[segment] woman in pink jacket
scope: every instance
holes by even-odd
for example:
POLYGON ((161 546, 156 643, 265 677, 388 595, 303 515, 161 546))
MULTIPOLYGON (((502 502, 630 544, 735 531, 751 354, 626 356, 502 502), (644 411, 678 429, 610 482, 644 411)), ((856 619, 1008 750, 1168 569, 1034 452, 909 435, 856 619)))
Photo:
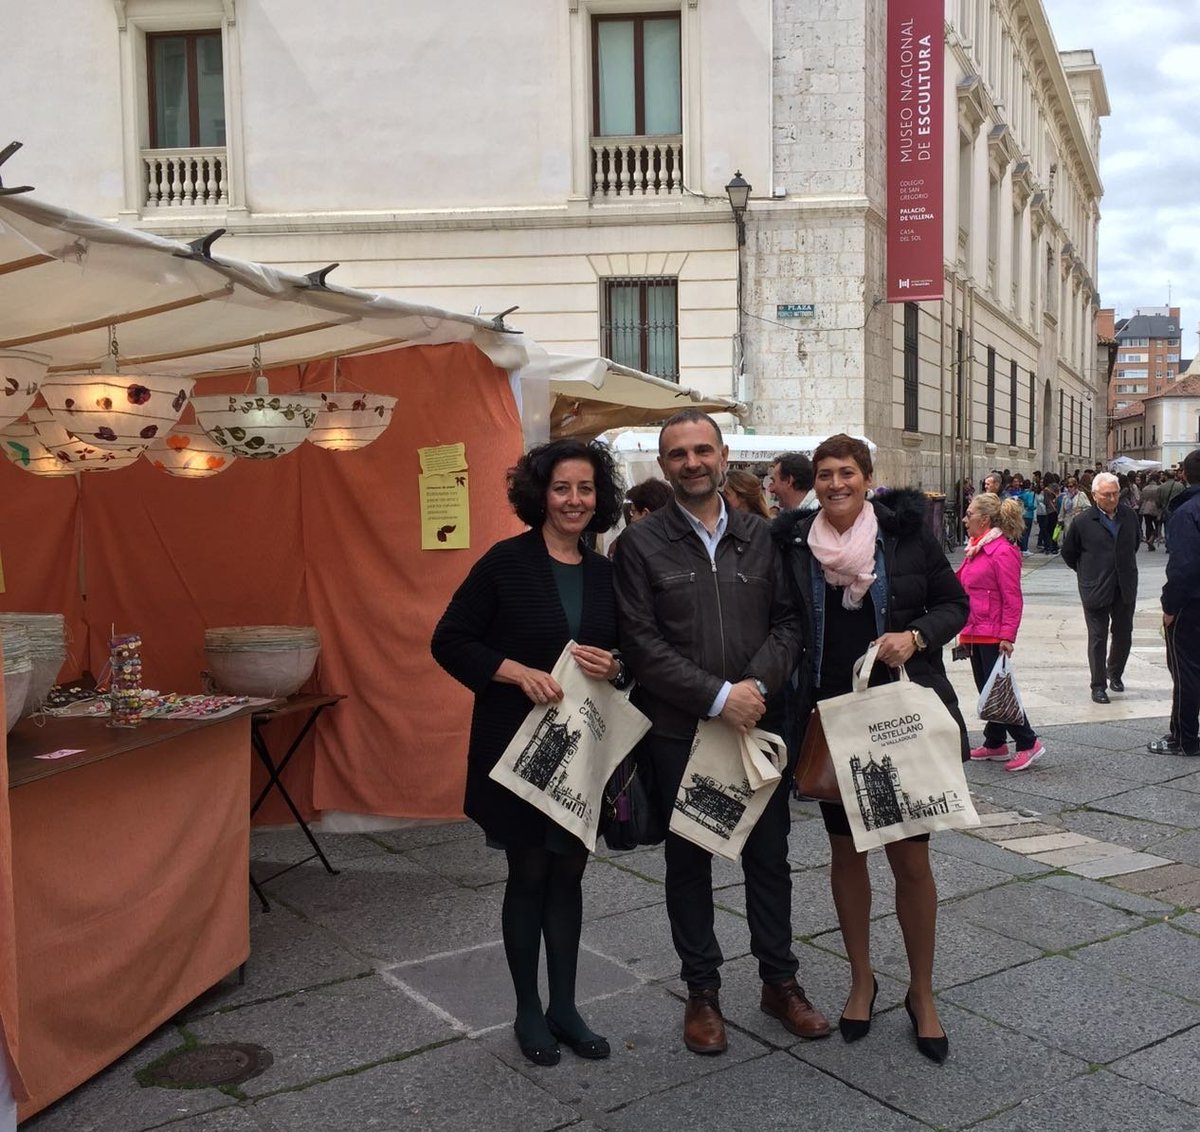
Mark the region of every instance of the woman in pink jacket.
MULTIPOLYGON (((1021 502, 1011 497, 1002 501, 996 494, 984 493, 973 497, 963 518, 968 538, 964 561, 956 573, 971 602, 968 620, 960 634, 960 643, 969 647, 976 687, 982 691, 1000 655, 1011 656, 1023 610, 1021 587, 1021 553, 1015 544, 1025 526, 1021 502)), ((1007 771, 1024 771, 1045 752, 1026 716, 1020 724, 985 723, 983 745, 970 751, 972 761, 1003 760, 1007 771), (1017 752, 1010 758, 1006 733, 1012 736, 1017 752)))

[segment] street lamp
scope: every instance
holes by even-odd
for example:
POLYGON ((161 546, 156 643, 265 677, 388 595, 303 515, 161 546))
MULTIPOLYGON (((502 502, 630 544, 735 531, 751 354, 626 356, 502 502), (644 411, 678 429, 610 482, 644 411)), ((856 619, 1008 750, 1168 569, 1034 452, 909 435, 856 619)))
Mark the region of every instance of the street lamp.
POLYGON ((726 190, 737 228, 737 242, 739 247, 744 246, 745 242, 745 236, 744 215, 747 209, 749 197, 752 187, 743 177, 739 169, 726 186, 726 190))

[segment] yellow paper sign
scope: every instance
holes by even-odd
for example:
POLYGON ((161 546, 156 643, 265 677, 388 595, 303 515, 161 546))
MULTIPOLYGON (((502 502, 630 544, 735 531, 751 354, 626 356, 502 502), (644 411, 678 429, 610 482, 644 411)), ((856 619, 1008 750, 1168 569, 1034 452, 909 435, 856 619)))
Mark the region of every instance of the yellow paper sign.
POLYGON ((464 442, 454 444, 419 449, 421 472, 425 475, 442 474, 461 471, 467 468, 464 442))
POLYGON ((463 470, 442 474, 426 474, 419 477, 421 509, 421 549, 426 550, 467 549, 470 545, 468 472, 463 470))

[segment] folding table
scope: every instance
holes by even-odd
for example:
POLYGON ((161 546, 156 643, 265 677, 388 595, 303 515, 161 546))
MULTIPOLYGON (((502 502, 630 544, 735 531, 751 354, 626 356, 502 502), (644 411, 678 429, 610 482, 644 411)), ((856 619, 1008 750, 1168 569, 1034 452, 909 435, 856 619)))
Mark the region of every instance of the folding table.
POLYGON ((257 812, 272 789, 278 791, 314 851, 306 857, 275 872, 259 881, 251 875, 251 883, 265 913, 271 908, 260 886, 281 875, 314 859, 319 859, 329 874, 335 875, 339 872, 329 862, 311 830, 290 796, 280 777, 323 711, 346 698, 343 694, 311 693, 296 695, 264 706, 254 711, 251 718, 251 732, 252 746, 268 773, 268 780, 251 806, 251 818, 257 812), (280 760, 276 763, 264 736, 264 726, 277 719, 300 712, 308 713, 303 725, 280 760))

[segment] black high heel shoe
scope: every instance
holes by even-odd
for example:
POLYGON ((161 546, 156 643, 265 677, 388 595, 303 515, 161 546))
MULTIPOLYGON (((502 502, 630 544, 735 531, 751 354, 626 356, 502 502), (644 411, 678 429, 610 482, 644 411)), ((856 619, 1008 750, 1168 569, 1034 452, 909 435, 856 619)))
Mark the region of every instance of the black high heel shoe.
POLYGON ((852 1043, 865 1037, 870 1031, 874 1008, 879 988, 877 980, 873 975, 873 993, 869 1007, 868 1020, 849 1019, 843 1014, 839 1019, 838 1025, 841 1035, 845 1042, 852 1043))
POLYGON ((918 1022, 911 1005, 909 995, 905 995, 904 1005, 912 1025, 918 1051, 928 1059, 939 1064, 943 1063, 948 1055, 948 1038, 944 1035, 940 1037, 926 1037, 919 1034, 918 1022))
POLYGON ((561 1051, 557 1044, 550 1046, 538 1046, 528 1043, 523 1037, 515 1022, 514 1025, 514 1032, 519 1047, 524 1057, 535 1065, 547 1067, 557 1065, 561 1058, 561 1051))
POLYGON ((603 1037, 598 1035, 591 1039, 575 1040, 564 1030, 547 1014, 546 1020, 552 1036, 558 1041, 564 1043, 579 1057, 591 1060, 599 1060, 608 1058, 611 1052, 609 1042, 603 1037))

